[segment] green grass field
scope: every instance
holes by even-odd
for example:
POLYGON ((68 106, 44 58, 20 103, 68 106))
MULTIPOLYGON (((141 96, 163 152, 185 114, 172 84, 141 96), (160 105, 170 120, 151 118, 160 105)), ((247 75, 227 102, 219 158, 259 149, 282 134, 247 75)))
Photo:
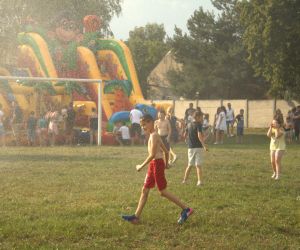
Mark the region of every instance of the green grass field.
POLYGON ((247 135, 244 145, 237 145, 230 141, 226 145, 210 146, 210 151, 205 155, 204 174, 204 187, 196 188, 196 175, 193 171, 189 183, 185 186, 181 182, 187 159, 186 145, 180 144, 175 147, 179 157, 175 167, 167 170, 168 188, 196 210, 184 226, 177 225, 180 209, 166 200, 160 197, 155 189, 151 193, 139 225, 135 226, 120 220, 121 213, 134 213, 146 171, 136 172, 135 165, 141 162, 146 156, 146 147, 70 147, 40 148, 10 147, 0 150, 0 249, 299 249, 300 227, 300 145, 290 145, 283 161, 284 166, 281 180, 276 182, 270 178, 271 172, 269 162, 268 139, 263 135, 247 135))

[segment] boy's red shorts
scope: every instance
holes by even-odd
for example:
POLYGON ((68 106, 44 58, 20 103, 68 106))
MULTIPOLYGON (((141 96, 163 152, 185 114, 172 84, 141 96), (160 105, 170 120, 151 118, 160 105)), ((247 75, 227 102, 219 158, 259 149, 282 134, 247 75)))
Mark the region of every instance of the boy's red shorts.
POLYGON ((147 174, 145 179, 144 186, 146 188, 154 188, 156 183, 159 191, 164 190, 167 186, 167 182, 166 180, 164 170, 165 172, 165 164, 163 159, 155 159, 151 161, 149 165, 147 174))

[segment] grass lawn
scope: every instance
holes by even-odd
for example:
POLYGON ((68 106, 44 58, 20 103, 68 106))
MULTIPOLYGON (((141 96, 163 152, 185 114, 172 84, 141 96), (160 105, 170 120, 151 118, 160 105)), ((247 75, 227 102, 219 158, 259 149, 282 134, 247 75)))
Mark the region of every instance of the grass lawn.
POLYGON ((134 213, 145 176, 145 170, 139 173, 135 171, 135 165, 142 162, 146 155, 146 147, 67 147, 45 148, 8 147, 0 150, 0 249, 300 249, 300 145, 290 145, 283 161, 284 166, 281 180, 277 182, 271 179, 271 169, 269 161, 268 139, 263 135, 246 135, 245 145, 235 145, 232 138, 226 145, 210 146, 210 151, 205 155, 204 174, 204 187, 196 188, 196 174, 193 170, 189 183, 183 186, 181 182, 187 159, 187 150, 184 144, 176 145, 175 149, 179 157, 175 167, 167 170, 168 188, 196 210, 184 225, 177 226, 180 209, 158 195, 156 190, 152 190, 139 225, 135 226, 122 221, 120 217, 123 213, 134 213))

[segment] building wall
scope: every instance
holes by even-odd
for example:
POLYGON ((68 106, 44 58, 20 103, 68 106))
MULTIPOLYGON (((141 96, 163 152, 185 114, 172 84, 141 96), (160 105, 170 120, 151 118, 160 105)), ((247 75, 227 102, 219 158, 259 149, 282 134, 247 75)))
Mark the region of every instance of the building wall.
MULTIPOLYGON (((239 113, 240 109, 244 109, 245 122, 245 126, 252 128, 264 128, 268 127, 273 117, 274 113, 276 109, 280 109, 285 117, 288 111, 294 107, 300 105, 297 101, 273 100, 223 100, 218 100, 179 100, 173 101, 175 107, 175 115, 179 118, 184 118, 185 110, 189 107, 189 103, 193 103, 194 108, 195 107, 199 106, 204 113, 208 113, 210 117, 210 124, 212 124, 214 120, 214 116, 218 107, 222 105, 226 107, 228 102, 230 102, 234 111, 236 116, 239 113)), ((153 102, 162 102, 171 104, 172 101, 167 101, 153 100, 153 102)))

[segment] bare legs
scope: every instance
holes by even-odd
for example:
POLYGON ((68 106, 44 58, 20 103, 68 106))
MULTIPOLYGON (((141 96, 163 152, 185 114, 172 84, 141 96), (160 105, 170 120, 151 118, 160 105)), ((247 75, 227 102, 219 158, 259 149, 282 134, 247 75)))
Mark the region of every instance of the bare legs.
POLYGON ((196 166, 197 175, 198 181, 197 185, 201 185, 202 183, 202 176, 203 178, 202 172, 202 168, 200 166, 196 166))
POLYGON ((138 206, 135 213, 136 217, 138 217, 139 218, 146 203, 149 195, 150 189, 146 188, 143 187, 142 190, 138 205, 138 206))
POLYGON ((216 140, 215 144, 223 144, 224 135, 224 131, 219 129, 217 129, 216 132, 216 140))
POLYGON ((223 130, 219 130, 219 143, 222 144, 223 144, 224 138, 224 131, 223 130))
POLYGON ((272 178, 275 178, 276 176, 276 170, 275 155, 275 151, 272 150, 270 151, 271 165, 273 172, 272 178))
MULTIPOLYGON (((201 185, 203 176, 201 166, 196 166, 197 175, 198 181, 197 185, 201 185)), ((183 181, 184 184, 186 182, 190 174, 190 173, 192 166, 188 166, 186 169, 183 181)))
POLYGON ((279 179, 279 176, 281 172, 281 160, 283 156, 284 152, 284 150, 280 150, 276 151, 275 157, 276 171, 276 176, 275 178, 276 180, 279 179))
POLYGON ((90 145, 93 145, 94 141, 94 138, 96 138, 96 145, 98 143, 97 140, 98 142, 97 136, 98 138, 97 133, 97 131, 93 130, 90 130, 90 145))
POLYGON ((160 191, 159 191, 161 195, 162 196, 166 198, 170 201, 172 202, 181 208, 184 209, 188 208, 185 204, 180 201, 177 197, 165 189, 160 191))
POLYGON ((177 157, 177 156, 174 151, 173 151, 171 147, 170 146, 169 155, 169 162, 174 163, 176 161, 177 157))
POLYGON ((282 168, 281 162, 284 152, 284 150, 272 150, 270 154, 271 154, 271 164, 273 171, 272 179, 273 178, 275 178, 277 181, 279 178, 279 176, 281 172, 281 168, 282 168))
MULTIPOLYGON (((147 201, 149 195, 150 189, 143 187, 137 208, 135 214, 136 217, 139 218, 147 201)), ((178 206, 183 209, 186 209, 187 207, 186 205, 179 200, 176 196, 164 189, 159 191, 161 195, 178 206)))

